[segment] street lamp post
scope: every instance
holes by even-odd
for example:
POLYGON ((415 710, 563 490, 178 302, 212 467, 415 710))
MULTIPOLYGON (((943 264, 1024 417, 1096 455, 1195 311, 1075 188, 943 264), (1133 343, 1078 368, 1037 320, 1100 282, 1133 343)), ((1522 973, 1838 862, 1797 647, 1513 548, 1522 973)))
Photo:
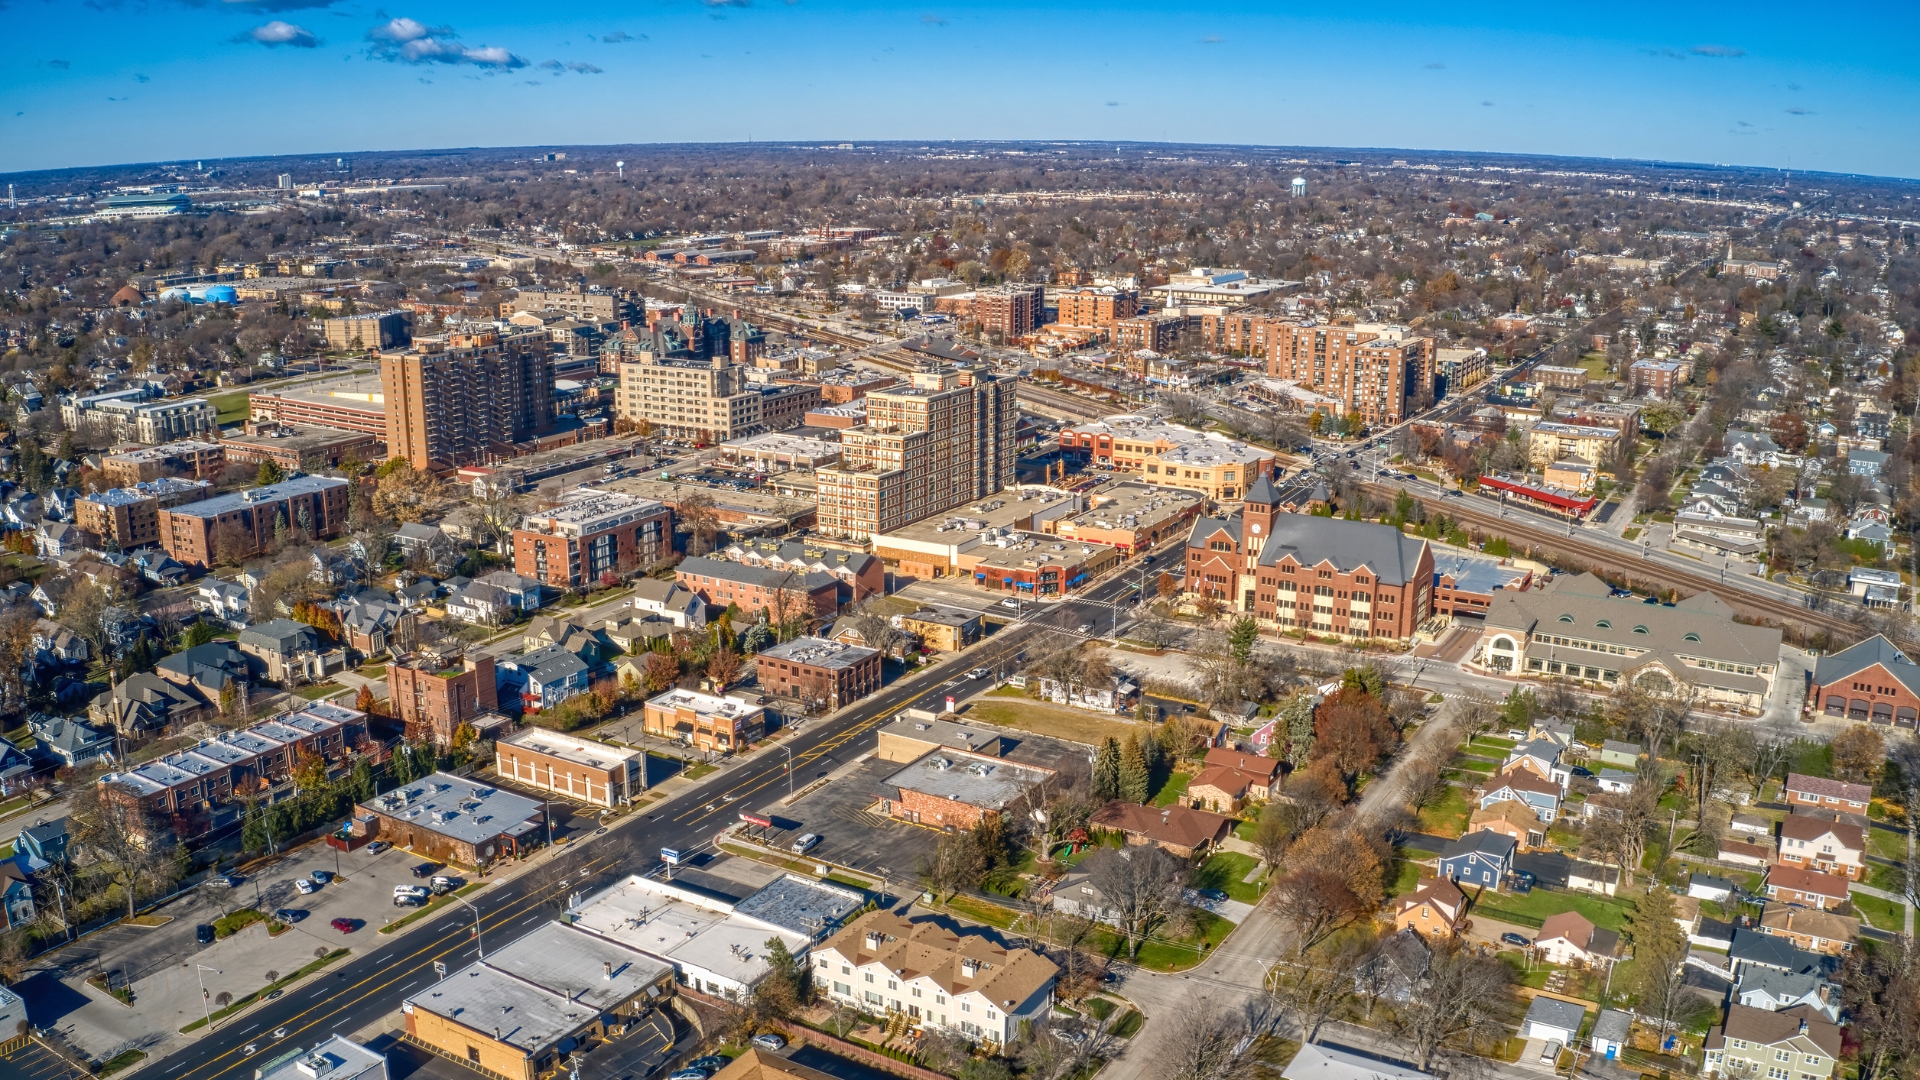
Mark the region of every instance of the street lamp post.
POLYGON ((790 797, 793 793, 793 788, 794 776, 792 766, 792 752, 790 746, 783 745, 779 748, 786 754, 786 770, 789 781, 789 791, 790 797))
POLYGON ((448 894, 468 908, 474 915, 474 938, 476 945, 478 959, 484 959, 484 950, 481 938, 481 925, 480 914, 475 906, 464 897, 460 896, 457 891, 448 894))
POLYGON ((213 1024, 210 1011, 210 996, 204 985, 204 980, 200 973, 204 971, 213 971, 216 975, 223 974, 219 969, 196 963, 196 979, 200 987, 203 999, 203 1009, 209 1031, 211 1031, 213 1024))

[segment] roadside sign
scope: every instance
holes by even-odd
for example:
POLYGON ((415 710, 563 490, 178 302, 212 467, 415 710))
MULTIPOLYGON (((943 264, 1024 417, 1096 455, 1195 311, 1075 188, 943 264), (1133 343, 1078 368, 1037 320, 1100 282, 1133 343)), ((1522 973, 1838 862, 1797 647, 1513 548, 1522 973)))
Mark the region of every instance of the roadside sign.
POLYGON ((661 860, 669 866, 676 866, 680 864, 682 857, 681 852, 676 849, 670 848, 662 848, 660 854, 661 860))
POLYGON ((740 821, 763 828, 773 828, 773 823, 770 818, 743 811, 739 815, 740 821))
POLYGON ((447 976, 447 967, 444 961, 437 960, 433 962, 433 968, 437 977, 443 979, 447 976))

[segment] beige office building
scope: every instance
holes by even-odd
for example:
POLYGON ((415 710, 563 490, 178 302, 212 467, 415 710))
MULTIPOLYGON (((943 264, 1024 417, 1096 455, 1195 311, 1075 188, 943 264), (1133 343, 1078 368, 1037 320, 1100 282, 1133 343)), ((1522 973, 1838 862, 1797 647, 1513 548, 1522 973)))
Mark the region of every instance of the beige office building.
POLYGON ((994 374, 985 366, 959 366, 913 374, 911 386, 868 393, 867 422, 842 433, 843 457, 838 467, 818 470, 818 530, 825 535, 863 540, 999 491, 1013 482, 1015 462, 1014 431, 1017 418, 1013 377, 994 374))
POLYGON ((616 403, 616 416, 636 423, 645 422, 662 434, 712 443, 724 442, 762 430, 761 391, 745 382, 745 368, 731 363, 726 357, 716 357, 711 363, 667 361, 644 353, 639 360, 620 363, 620 386, 616 403))

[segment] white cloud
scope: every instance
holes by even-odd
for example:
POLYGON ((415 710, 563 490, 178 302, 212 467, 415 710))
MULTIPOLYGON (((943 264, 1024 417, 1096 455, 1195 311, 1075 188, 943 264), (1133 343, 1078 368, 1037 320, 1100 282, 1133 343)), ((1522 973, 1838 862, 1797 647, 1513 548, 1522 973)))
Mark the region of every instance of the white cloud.
POLYGON ((314 48, 321 43, 313 33, 298 25, 279 20, 273 20, 257 27, 235 38, 236 41, 257 43, 271 48, 283 45, 299 48, 314 48))
POLYGON ((499 46, 469 46, 460 42, 450 26, 429 26, 411 18, 396 17, 371 29, 367 36, 372 43, 371 54, 377 59, 414 64, 438 63, 449 64, 469 64, 501 70, 511 70, 527 66, 528 61, 499 46))

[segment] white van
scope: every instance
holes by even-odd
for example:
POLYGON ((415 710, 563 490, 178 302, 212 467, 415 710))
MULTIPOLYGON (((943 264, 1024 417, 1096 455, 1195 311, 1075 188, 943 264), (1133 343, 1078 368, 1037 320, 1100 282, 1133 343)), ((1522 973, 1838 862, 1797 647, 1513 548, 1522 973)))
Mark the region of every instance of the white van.
POLYGON ((791 845, 791 851, 796 854, 805 854, 818 844, 822 840, 818 834, 808 833, 796 839, 791 845))

